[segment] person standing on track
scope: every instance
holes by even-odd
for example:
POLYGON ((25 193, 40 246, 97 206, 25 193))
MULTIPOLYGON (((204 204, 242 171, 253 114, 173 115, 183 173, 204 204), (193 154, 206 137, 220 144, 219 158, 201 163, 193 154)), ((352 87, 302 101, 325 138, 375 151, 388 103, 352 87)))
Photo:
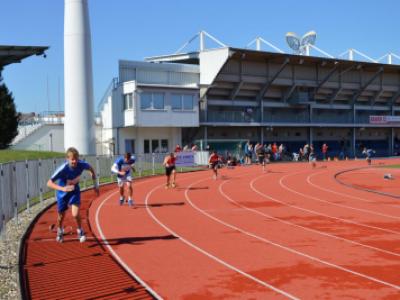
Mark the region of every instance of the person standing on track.
POLYGON ((79 207, 80 209, 80 189, 79 185, 80 175, 86 170, 90 172, 93 180, 94 190, 97 196, 99 195, 99 191, 96 179, 96 174, 91 165, 86 162, 79 159, 79 152, 74 148, 72 147, 67 149, 66 154, 66 159, 67 161, 58 168, 47 182, 48 187, 57 191, 57 206, 58 210, 57 223, 57 234, 56 241, 63 242, 64 231, 63 226, 63 222, 66 210, 71 205, 72 215, 76 222, 78 236, 81 243, 85 241, 86 237, 82 227, 79 207))
POLYGON ((327 156, 328 146, 326 143, 323 143, 322 147, 322 151, 323 161, 326 161, 327 160, 327 156))
POLYGON ((120 196, 119 203, 122 206, 124 202, 124 186, 127 185, 129 190, 128 201, 128 206, 133 206, 134 204, 133 198, 132 177, 130 172, 131 170, 135 171, 134 165, 135 163, 135 157, 131 155, 128 151, 123 157, 120 157, 116 160, 110 170, 117 175, 117 182, 119 189, 120 196))
POLYGON ((171 153, 165 157, 163 164, 165 167, 165 171, 167 178, 167 180, 165 188, 167 189, 170 187, 175 188, 176 186, 176 181, 175 183, 176 177, 176 168, 175 164, 176 162, 176 158, 174 153, 171 153), (172 184, 170 181, 171 175, 173 175, 173 177, 172 184))
POLYGON ((372 157, 375 152, 375 151, 371 149, 367 149, 365 146, 362 152, 362 154, 366 156, 366 160, 369 166, 370 164, 371 166, 372 161, 371 160, 372 157))
POLYGON ((315 150, 313 145, 312 143, 309 147, 309 161, 312 165, 313 168, 317 167, 316 166, 316 155, 315 150))
POLYGON ((218 175, 218 168, 220 159, 218 155, 216 150, 215 149, 211 155, 210 155, 208 163, 209 163, 209 169, 210 167, 213 171, 214 175, 213 174, 213 179, 216 180, 218 175))
POLYGON ((261 166, 262 164, 262 169, 264 173, 265 171, 265 149, 263 144, 257 144, 255 149, 258 161, 261 166))

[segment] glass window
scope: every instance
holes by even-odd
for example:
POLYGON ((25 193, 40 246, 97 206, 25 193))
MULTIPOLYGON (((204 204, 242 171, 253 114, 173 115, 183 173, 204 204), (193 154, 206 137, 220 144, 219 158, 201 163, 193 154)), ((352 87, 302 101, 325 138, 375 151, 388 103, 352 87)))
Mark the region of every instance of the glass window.
POLYGON ((163 153, 167 153, 169 148, 168 147, 168 140, 166 139, 162 139, 161 142, 161 152, 163 153))
POLYGON ((144 153, 150 153, 150 144, 149 140, 144 140, 144 153))
POLYGON ((151 149, 152 151, 150 152, 155 153, 159 153, 160 151, 159 145, 159 141, 157 140, 151 140, 151 149))
POLYGON ((128 109, 132 109, 133 107, 132 97, 132 93, 128 93, 130 94, 125 94, 124 97, 124 110, 128 109))
POLYGON ((176 110, 181 110, 182 108, 181 97, 182 99, 181 95, 173 94, 171 97, 171 109, 176 110))
POLYGON ((125 142, 125 152, 134 153, 135 153, 135 140, 133 139, 126 139, 125 142))
POLYGON ((183 95, 183 109, 186 110, 193 110, 193 95, 183 95))
POLYGON ((162 93, 153 93, 153 109, 164 109, 164 94, 162 93))
POLYGON ((141 99, 141 109, 151 109, 152 107, 152 94, 150 93, 142 93, 140 97, 141 99))

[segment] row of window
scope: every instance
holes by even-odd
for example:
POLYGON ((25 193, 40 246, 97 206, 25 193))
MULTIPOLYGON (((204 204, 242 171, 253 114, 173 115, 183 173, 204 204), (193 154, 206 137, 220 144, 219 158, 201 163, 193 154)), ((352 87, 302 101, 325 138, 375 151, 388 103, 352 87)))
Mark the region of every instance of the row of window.
MULTIPOLYGON (((140 108, 143 110, 165 110, 165 93, 155 92, 144 92, 140 94, 140 108)), ((189 94, 171 94, 170 100, 171 110, 194 110, 194 96, 189 94)), ((124 110, 133 109, 133 98, 132 93, 124 94, 123 107, 124 110)))
MULTIPOLYGON (((143 152, 146 153, 167 153, 169 148, 168 145, 168 140, 166 139, 145 139, 144 142, 144 147, 143 152)), ((135 153, 135 140, 133 139, 125 139, 125 151, 131 153, 135 153)))

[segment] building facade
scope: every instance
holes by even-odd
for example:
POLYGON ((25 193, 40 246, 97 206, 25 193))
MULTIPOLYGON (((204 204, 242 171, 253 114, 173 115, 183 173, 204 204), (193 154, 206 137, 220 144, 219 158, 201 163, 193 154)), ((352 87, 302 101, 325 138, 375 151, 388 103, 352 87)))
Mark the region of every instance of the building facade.
POLYGON ((122 153, 126 151, 147 153, 171 151, 178 144, 185 145, 194 143, 203 148, 208 145, 219 150, 239 151, 245 142, 283 143, 290 152, 295 152, 306 143, 313 144, 318 151, 323 143, 327 143, 332 156, 342 153, 350 157, 360 155, 362 147, 374 148, 380 156, 394 155, 399 151, 400 125, 400 66, 394 65, 277 53, 226 47, 217 49, 147 58, 145 62, 119 61, 119 78, 110 85, 99 107, 101 130, 99 141, 101 154, 122 153))

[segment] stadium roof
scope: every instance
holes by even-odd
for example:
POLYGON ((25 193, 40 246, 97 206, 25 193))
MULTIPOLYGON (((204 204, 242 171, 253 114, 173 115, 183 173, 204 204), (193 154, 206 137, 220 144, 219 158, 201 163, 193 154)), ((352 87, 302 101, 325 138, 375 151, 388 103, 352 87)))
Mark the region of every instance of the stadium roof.
POLYGON ((0 45, 0 70, 5 66, 9 64, 15 63, 19 63, 23 59, 33 55, 45 55, 45 51, 50 47, 36 46, 24 46, 4 45, 0 45))
MULTIPOLYGON (((391 70, 392 71, 400 71, 400 65, 394 64, 389 64, 356 60, 351 60, 336 58, 332 58, 317 56, 309 56, 286 53, 281 53, 239 48, 230 47, 226 47, 231 53, 230 58, 240 57, 244 54, 247 59, 265 61, 266 59, 275 61, 278 63, 285 60, 288 57, 292 63, 300 62, 302 64, 313 64, 318 63, 331 64, 335 64, 339 63, 343 66, 362 65, 365 70, 365 68, 373 70, 383 66, 385 67, 385 71, 391 70)), ((148 57, 144 60, 151 62, 165 62, 176 63, 195 64, 199 64, 200 52, 190 52, 188 53, 180 53, 176 54, 148 57)), ((222 48, 217 48, 215 49, 208 49, 203 52, 218 50, 222 48)))

